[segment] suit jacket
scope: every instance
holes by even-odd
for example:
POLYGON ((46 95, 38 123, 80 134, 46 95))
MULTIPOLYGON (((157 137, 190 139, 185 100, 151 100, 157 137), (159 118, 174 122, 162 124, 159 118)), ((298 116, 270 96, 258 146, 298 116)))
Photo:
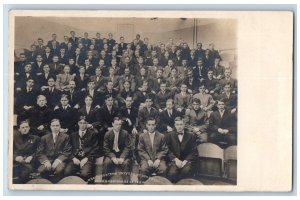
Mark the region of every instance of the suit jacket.
POLYGON ((27 91, 27 89, 23 87, 21 91, 16 93, 16 106, 20 112, 21 111, 25 105, 28 106, 32 106, 36 104, 36 100, 38 93, 36 90, 32 89, 31 91, 27 91))
POLYGON ((70 103, 71 107, 73 107, 77 104, 80 104, 82 98, 81 93, 81 92, 77 90, 74 90, 72 94, 70 90, 67 91, 63 91, 63 94, 67 94, 69 98, 69 105, 70 103))
POLYGON ((79 119, 80 116, 84 116, 86 117, 86 121, 90 124, 92 124, 94 128, 98 128, 99 125, 100 127, 100 123, 101 122, 97 121, 97 117, 99 110, 99 109, 91 107, 89 113, 87 113, 87 110, 85 105, 81 107, 78 111, 78 115, 77 119, 79 119))
POLYGON ((46 64, 43 62, 39 63, 35 62, 32 66, 32 72, 36 74, 39 73, 43 73, 43 66, 46 64))
POLYGON ((233 91, 237 92, 237 86, 238 88, 237 84, 237 80, 232 78, 231 78, 228 80, 224 78, 220 80, 219 81, 220 87, 222 90, 224 86, 229 83, 231 86, 231 91, 233 91))
POLYGON ((203 93, 205 94, 198 93, 194 95, 193 94, 193 99, 195 99, 195 98, 200 100, 201 104, 201 107, 204 108, 211 109, 213 106, 215 102, 213 99, 213 97, 209 94, 203 93))
POLYGON ((93 162, 96 155, 97 155, 98 149, 98 140, 96 134, 92 131, 88 129, 87 128, 86 132, 82 138, 80 138, 79 133, 79 131, 73 132, 70 136, 70 141, 72 148, 72 153, 70 157, 70 159, 73 159, 75 157, 80 160, 81 160, 86 157, 87 157, 89 161, 93 162))
POLYGON ((234 117, 229 111, 225 110, 222 118, 219 111, 214 111, 216 112, 211 113, 209 120, 209 129, 213 132, 218 132, 218 128, 227 129, 228 129, 230 133, 236 134, 237 130, 236 124, 235 123, 235 119, 234 117))
POLYGON ((161 78, 156 77, 156 75, 152 78, 150 78, 149 85, 149 89, 150 87, 153 91, 158 92, 160 89, 160 84, 163 82, 165 82, 165 78, 163 77, 159 77, 161 78))
POLYGON ((87 95, 91 95, 93 99, 93 102, 92 106, 95 107, 93 106, 101 105, 101 99, 102 97, 100 92, 98 92, 95 88, 92 96, 91 94, 90 94, 88 89, 86 90, 81 92, 81 94, 80 105, 84 105, 85 101, 84 103, 85 98, 87 95))
POLYGON ((167 84, 170 89, 174 88, 175 87, 179 88, 181 83, 182 83, 182 80, 180 76, 176 76, 174 79, 171 77, 167 78, 167 84))
POLYGON ((49 132, 49 133, 41 137, 41 141, 39 147, 38 145, 37 153, 37 157, 40 163, 42 163, 46 160, 53 161, 57 159, 61 160, 63 162, 68 160, 70 156, 72 151, 72 147, 70 143, 70 139, 68 135, 63 133, 59 133, 57 139, 56 143, 54 143, 53 137, 52 133, 49 132))
POLYGON ((131 146, 130 137, 126 130, 120 130, 118 140, 118 144, 119 152, 115 152, 113 149, 115 135, 113 130, 112 130, 105 133, 104 140, 103 148, 104 154, 107 157, 111 158, 115 157, 118 158, 122 158, 126 159, 131 157, 130 156, 131 152, 130 153, 131 146))
POLYGON ((221 79, 225 77, 224 76, 225 68, 223 66, 219 65, 218 66, 214 67, 216 66, 211 66, 210 69, 211 70, 213 71, 213 76, 217 77, 217 76, 221 75, 221 79))
POLYGON ((223 99, 226 107, 229 111, 230 110, 237 107, 237 96, 236 94, 230 93, 230 94, 229 98, 225 93, 223 95, 222 93, 219 97, 219 99, 223 99))
POLYGON ((220 89, 220 85, 218 81, 219 80, 213 79, 211 79, 211 80, 207 78, 205 82, 205 86, 206 88, 209 92, 212 91, 215 93, 218 93, 220 89))
POLYGON ((159 122, 159 114, 157 110, 154 108, 152 106, 149 113, 148 109, 145 107, 139 111, 138 116, 138 122, 139 130, 147 129, 146 128, 146 120, 151 117, 151 118, 155 118, 156 120, 157 125, 159 122))
POLYGON ((197 115, 196 111, 193 109, 189 110, 191 111, 186 111, 185 116, 185 121, 187 126, 190 127, 196 127, 194 126, 200 127, 200 131, 206 131, 206 130, 208 127, 208 117, 206 112, 202 110, 199 111, 197 115))
POLYGON ((193 91, 198 91, 199 89, 200 82, 199 78, 197 78, 191 77, 193 78, 187 77, 183 82, 187 85, 188 89, 192 90, 193 91))
POLYGON ((37 128, 38 126, 43 125, 45 127, 44 130, 49 128, 49 123, 51 120, 52 114, 52 110, 47 106, 41 107, 37 105, 31 110, 30 111, 30 126, 33 127, 37 128))
POLYGON ((129 109, 125 106, 120 109, 120 116, 122 117, 123 121, 123 122, 122 126, 124 130, 125 130, 129 133, 131 133, 132 130, 136 125, 138 113, 138 109, 134 107, 133 106, 129 109), (130 126, 129 124, 126 120, 127 118, 130 119, 130 120, 132 124, 130 126), (130 110, 130 114, 129 111, 127 110, 130 110))
POLYGON ((131 90, 134 91, 135 91, 136 87, 136 84, 135 77, 132 75, 127 76, 123 75, 124 76, 119 77, 119 86, 120 90, 123 90, 124 89, 123 84, 125 81, 129 81, 131 83, 130 87, 131 85, 131 90))
POLYGON ((184 133, 183 138, 181 143, 179 140, 176 131, 167 133, 165 134, 165 138, 167 145, 169 149, 168 156, 170 161, 173 161, 173 159, 177 158, 182 161, 185 160, 189 162, 196 163, 198 154, 197 149, 196 136, 190 133, 187 132, 189 131, 184 130, 184 133))
POLYGON ((80 90, 83 88, 86 88, 87 87, 88 79, 89 81, 89 76, 86 74, 85 73, 82 79, 81 77, 78 73, 74 78, 75 83, 77 88, 80 90))
POLYGON ((114 117, 120 116, 119 115, 119 111, 117 107, 113 106, 112 105, 111 112, 109 112, 108 107, 105 105, 100 108, 98 113, 97 114, 97 121, 99 121, 102 126, 102 130, 107 130, 108 127, 112 127, 112 125, 114 117))
POLYGON ((104 89, 106 81, 106 78, 104 76, 100 75, 98 79, 99 79, 97 82, 97 76, 95 75, 90 77, 90 81, 93 81, 95 84, 95 88, 96 90, 100 88, 100 89, 104 89))
POLYGON ((40 88, 42 86, 48 86, 48 82, 49 78, 54 78, 55 81, 56 79, 56 75, 55 75, 51 72, 50 71, 47 77, 46 77, 45 73, 41 73, 43 74, 37 76, 36 81, 37 79, 37 83, 36 83, 39 87, 40 88))
POLYGON ((186 108, 191 104, 192 100, 192 95, 188 93, 187 92, 185 96, 183 96, 181 92, 177 94, 174 97, 174 102, 176 110, 178 108, 186 108))
POLYGON ((47 100, 47 105, 52 109, 57 105, 58 105, 62 94, 60 90, 56 90, 58 89, 54 88, 53 92, 50 92, 49 88, 46 89, 40 93, 45 96, 47 100))
POLYGON ((168 152, 168 148, 166 142, 164 138, 164 135, 156 131, 154 137, 153 143, 153 147, 152 148, 151 140, 149 134, 150 133, 144 133, 140 134, 139 138, 138 147, 138 152, 141 159, 142 160, 148 161, 149 160, 155 161, 157 159, 162 160, 166 159, 167 154, 168 152))
POLYGON ((167 126, 171 126, 169 127, 174 128, 175 120, 176 116, 177 117, 182 115, 174 108, 173 107, 172 114, 170 117, 167 110, 162 111, 160 114, 160 118, 158 128, 159 131, 164 133, 165 132, 167 131, 167 126))
POLYGON ((193 67, 193 74, 194 78, 200 78, 198 79, 204 78, 202 79, 207 79, 207 75, 208 71, 206 67, 203 65, 201 69, 197 66, 193 67))
POLYGON ((20 156, 27 157, 32 156, 34 160, 36 157, 37 148, 38 148, 40 141, 40 137, 37 136, 30 133, 30 132, 26 135, 22 135, 19 131, 15 131, 13 135, 13 159, 14 161, 17 156, 20 156))
POLYGON ((166 90, 164 94, 163 95, 162 91, 159 91, 155 96, 154 103, 156 108, 158 109, 162 109, 166 107, 166 101, 169 99, 173 99, 173 95, 171 91, 170 90, 166 90))
POLYGON ((75 128, 77 112, 76 110, 70 107, 67 107, 65 111, 60 105, 59 108, 55 110, 54 110, 53 114, 53 118, 59 119, 62 128, 66 128, 70 131, 74 130, 75 128))
POLYGON ((53 63, 49 64, 49 66, 53 74, 57 75, 63 73, 63 66, 59 63, 53 63))

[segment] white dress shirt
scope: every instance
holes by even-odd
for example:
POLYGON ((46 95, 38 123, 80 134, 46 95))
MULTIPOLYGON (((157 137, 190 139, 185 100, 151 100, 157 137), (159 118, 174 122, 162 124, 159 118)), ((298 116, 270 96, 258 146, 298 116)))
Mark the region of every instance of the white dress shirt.
POLYGON ((114 133, 114 140, 113 149, 115 152, 119 152, 120 151, 118 147, 118 144, 119 132, 113 131, 114 133))
POLYGON ((151 143, 151 147, 153 148, 154 142, 155 132, 151 133, 149 131, 149 135, 151 143))

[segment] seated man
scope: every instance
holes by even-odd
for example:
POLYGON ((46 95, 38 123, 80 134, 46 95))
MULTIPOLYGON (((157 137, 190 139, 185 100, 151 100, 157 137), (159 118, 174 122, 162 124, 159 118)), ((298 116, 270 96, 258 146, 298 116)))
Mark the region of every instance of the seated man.
POLYGON ((71 154, 72 148, 69 137, 67 134, 60 132, 61 127, 59 119, 53 119, 50 124, 51 132, 41 137, 41 141, 39 146, 37 150, 37 157, 41 165, 39 166, 38 171, 42 177, 49 178, 50 173, 54 173, 53 181, 54 183, 59 181, 63 177, 65 165, 65 163, 69 158, 71 154))
POLYGON ((162 112, 165 109, 166 105, 166 101, 171 98, 173 98, 173 95, 171 91, 167 89, 167 83, 165 82, 161 82, 160 85, 160 90, 155 96, 155 107, 160 111, 158 112, 162 112))
POLYGON ((231 86, 231 92, 233 93, 237 93, 237 80, 232 78, 231 79, 232 70, 230 68, 226 68, 225 71, 225 77, 219 81, 220 87, 223 88, 225 88, 223 87, 227 84, 230 84, 231 86))
POLYGON ((147 131, 147 133, 143 133, 139 136, 138 151, 139 155, 141 159, 141 164, 140 168, 139 181, 141 182, 147 179, 153 173, 155 173, 160 176, 165 176, 165 174, 167 167, 165 159, 166 159, 168 148, 165 141, 164 136, 164 135, 155 130, 156 128, 156 120, 153 118, 149 118, 146 123, 147 131))
POLYGON ((145 101, 145 107, 140 110, 139 109, 138 116, 138 130, 142 132, 146 132, 146 120, 150 117, 155 118, 157 121, 158 123, 159 117, 159 112, 153 107, 152 106, 153 103, 151 95, 147 95, 145 101))
POLYGON ((202 109, 201 108, 199 99, 193 99, 192 106, 192 108, 186 111, 185 116, 185 120, 187 128, 194 134, 197 135, 197 143, 200 143, 207 142, 207 136, 208 120, 207 113, 202 109))
POLYGON ((175 126, 176 130, 172 132, 165 134, 165 138, 167 145, 169 149, 168 156, 171 162, 168 171, 168 177, 173 183, 178 181, 181 179, 189 177, 193 175, 196 163, 197 157, 197 150, 196 137, 192 134, 185 130, 184 129, 184 125, 185 127, 184 120, 180 117, 175 118, 175 126))
POLYGON ((226 83, 223 88, 224 93, 220 95, 219 94, 219 99, 223 99, 223 100, 228 111, 232 113, 232 114, 237 112, 237 95, 231 92, 231 87, 230 83, 226 83))
POLYGON ((200 100, 201 105, 201 109, 206 112, 207 112, 208 116, 209 116, 212 111, 211 111, 213 106, 214 106, 215 101, 214 101, 212 96, 211 95, 206 93, 205 91, 206 89, 204 84, 200 84, 199 91, 200 92, 194 95, 193 96, 194 100, 195 98, 200 100))
POLYGON ((27 121, 21 121, 20 123, 18 132, 15 132, 13 138, 13 172, 13 177, 18 176, 20 181, 19 183, 25 183, 29 180, 29 176, 34 170, 37 166, 36 151, 38 147, 40 140, 41 139, 37 136, 33 135, 31 131, 30 130, 29 122, 27 121))
POLYGON ((176 110, 182 114, 183 115, 190 104, 192 100, 192 96, 187 91, 187 85, 184 83, 182 83, 180 88, 181 92, 175 95, 174 98, 174 102, 176 110))
POLYGON ((209 127, 210 133, 208 136, 208 141, 214 143, 215 143, 224 147, 237 144, 237 131, 236 120, 235 116, 225 109, 225 104, 223 99, 220 99, 217 104, 218 109, 219 110, 214 112, 210 115, 209 122, 209 127))
POLYGON ((78 121, 79 131, 73 132, 70 136, 70 140, 72 148, 72 154, 69 162, 66 167, 64 172, 66 177, 74 174, 78 171, 80 171, 80 175, 83 179, 89 183, 93 183, 93 167, 94 159, 98 150, 98 141, 95 134, 92 129, 88 129, 88 123, 85 118, 85 116, 81 116, 78 121))
POLYGON ((163 133, 166 132, 170 132, 174 130, 174 122, 175 118, 181 115, 181 113, 177 111, 174 107, 174 103, 173 99, 168 99, 166 103, 166 109, 161 112, 160 115, 159 119, 160 119, 159 123, 158 130, 163 133))
POLYGON ((104 152, 103 175, 103 180, 108 181, 111 177, 111 175, 114 171, 116 167, 119 167, 123 174, 123 183, 130 183, 130 174, 131 162, 130 158, 131 152, 131 144, 130 137, 127 131, 121 129, 122 121, 119 117, 115 117, 112 124, 114 126, 105 133, 104 139, 103 152, 104 152))
POLYGON ((57 75, 56 84, 56 88, 63 91, 63 90, 67 90, 70 88, 68 88, 70 81, 74 80, 74 76, 70 74, 70 67, 67 65, 65 65, 63 71, 65 73, 57 75))

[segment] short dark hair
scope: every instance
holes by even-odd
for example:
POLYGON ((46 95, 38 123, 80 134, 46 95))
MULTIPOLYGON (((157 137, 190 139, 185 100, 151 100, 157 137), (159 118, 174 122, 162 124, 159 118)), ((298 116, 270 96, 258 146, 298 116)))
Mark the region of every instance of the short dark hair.
POLYGON ((148 123, 148 121, 153 121, 154 120, 156 124, 156 119, 153 117, 149 117, 146 119, 146 123, 148 123))

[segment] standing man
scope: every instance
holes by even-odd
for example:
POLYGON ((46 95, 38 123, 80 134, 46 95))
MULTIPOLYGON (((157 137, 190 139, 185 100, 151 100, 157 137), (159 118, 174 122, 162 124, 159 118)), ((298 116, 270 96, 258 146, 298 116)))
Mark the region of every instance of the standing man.
POLYGON ((123 175, 123 183, 130 183, 130 167, 131 162, 130 157, 131 144, 130 137, 127 131, 121 129, 122 125, 122 121, 119 117, 115 117, 112 124, 113 127, 106 132, 104 139, 103 151, 104 151, 103 175, 103 180, 108 181, 111 177, 111 173, 113 173, 116 167, 120 168, 123 175))
POLYGON ((164 135, 155 130, 156 128, 156 120, 153 118, 149 118, 146 123, 147 131, 146 133, 142 133, 139 138, 138 148, 138 152, 141 159, 140 174, 139 180, 142 181, 146 179, 153 173, 155 173, 160 176, 165 176, 165 174, 167 167, 165 159, 166 159, 168 148, 165 141, 164 136, 164 135))
POLYGON ((86 181, 90 183, 93 182, 93 165, 96 154, 98 150, 98 142, 95 134, 92 129, 88 129, 88 123, 85 118, 85 116, 80 116, 78 123, 79 129, 78 131, 71 133, 70 140, 72 148, 72 154, 69 162, 66 167, 64 172, 66 177, 76 173, 76 171, 80 171, 80 176, 86 181))
POLYGON ((37 157, 41 165, 39 166, 38 171, 44 177, 49 178, 50 173, 54 173, 54 177, 53 181, 58 182, 63 176, 65 166, 65 162, 70 158, 72 147, 70 143, 70 140, 68 135, 61 132, 60 131, 61 128, 59 119, 52 119, 50 125, 51 133, 46 134, 41 138, 41 142, 38 148, 37 153, 37 157))
POLYGON ((14 161, 13 166, 13 177, 18 176, 20 181, 20 183, 25 183, 29 180, 29 176, 34 170, 37 166, 36 153, 40 140, 41 139, 37 136, 33 135, 30 130, 29 122, 27 121, 21 121, 20 123, 18 132, 14 132, 13 143, 13 157, 14 161))
POLYGON ((184 128, 184 120, 180 117, 175 118, 175 126, 176 130, 165 135, 166 142, 168 146, 169 150, 168 156, 172 164, 169 166, 168 173, 169 180, 173 182, 177 182, 181 179, 186 178, 192 175, 196 164, 197 156, 197 148, 196 139, 194 135, 187 132, 184 128))

